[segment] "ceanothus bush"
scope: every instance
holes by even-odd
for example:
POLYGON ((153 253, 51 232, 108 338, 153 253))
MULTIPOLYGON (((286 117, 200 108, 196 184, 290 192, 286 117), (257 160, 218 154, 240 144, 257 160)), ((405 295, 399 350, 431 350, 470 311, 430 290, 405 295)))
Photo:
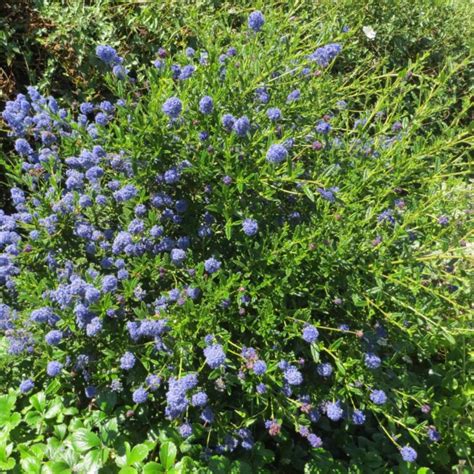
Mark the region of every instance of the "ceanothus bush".
MULTIPOLYGON (((390 189, 401 186, 398 181, 370 180, 360 170, 381 164, 392 170, 392 148, 404 139, 404 128, 387 119, 402 113, 399 104, 388 114, 350 112, 351 97, 324 95, 327 101, 315 100, 317 88, 327 89, 345 73, 331 68, 345 50, 341 42, 327 44, 289 60, 286 40, 268 31, 262 12, 252 12, 233 46, 208 45, 209 51, 189 47, 183 52, 158 51, 158 59, 136 80, 131 80, 123 58, 111 46, 99 45, 96 50, 114 96, 105 101, 87 101, 72 109, 60 108, 57 101, 32 87, 6 104, 3 114, 16 154, 12 171, 17 181, 11 189, 13 212, 0 211, 0 328, 6 339, 13 380, 21 393, 31 393, 57 381, 60 395, 92 399, 114 392, 120 405, 147 412, 150 422, 164 423, 190 442, 216 453, 252 450, 256 444, 290 439, 307 455, 314 447, 335 451, 342 436, 369 437, 399 430, 392 455, 412 463, 418 458, 410 434, 422 442, 429 436, 422 424, 409 428, 402 420, 408 415, 428 419, 418 408, 430 400, 410 392, 412 346, 398 346, 397 338, 414 338, 425 332, 417 316, 405 311, 387 313, 377 299, 378 281, 370 271, 383 251, 394 261, 398 252, 413 253, 419 229, 405 220, 406 204, 393 200, 390 189), (258 56, 272 44, 272 58, 258 56), (350 224, 351 215, 358 215, 358 225, 350 224)), ((433 225, 450 226, 450 219, 440 215, 433 225)), ((433 443, 441 438, 434 426, 428 434, 433 443)))

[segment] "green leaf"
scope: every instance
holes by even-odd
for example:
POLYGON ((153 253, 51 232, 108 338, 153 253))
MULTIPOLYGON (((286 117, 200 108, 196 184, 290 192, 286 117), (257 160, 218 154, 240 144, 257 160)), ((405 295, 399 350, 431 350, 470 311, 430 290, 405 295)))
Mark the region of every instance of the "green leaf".
POLYGON ((163 468, 159 463, 155 462, 149 462, 144 466, 143 470, 143 474, 155 474, 164 472, 163 468))
POLYGON ((25 417, 25 422, 30 425, 33 426, 37 424, 42 418, 42 417, 39 413, 35 411, 30 411, 32 412, 27 413, 25 417))
POLYGON ((145 445, 144 444, 140 444, 135 446, 127 457, 127 463, 130 464, 136 463, 141 461, 145 459, 147 456, 149 452, 149 448, 145 445))
POLYGON ((8 423, 9 427, 12 428, 16 427, 21 421, 21 417, 20 413, 16 412, 10 416, 10 417, 7 423, 8 423))
POLYGON ((10 417, 10 413, 12 410, 15 404, 16 398, 9 395, 4 395, 0 397, 0 426, 9 421, 10 417))
POLYGON ((48 409, 44 416, 45 416, 46 419, 50 419, 54 418, 60 413, 63 406, 61 402, 59 401, 55 401, 52 406, 48 409))
POLYGON ((100 435, 103 443, 109 446, 111 446, 113 442, 118 436, 118 422, 117 418, 112 418, 101 428, 100 435))
POLYGON ((82 428, 73 433, 72 438, 72 444, 75 450, 81 452, 85 452, 95 447, 97 447, 101 444, 98 436, 84 428, 82 428))
POLYGON ((6 470, 10 470, 13 469, 16 464, 16 463, 15 459, 10 457, 11 458, 7 458, 6 461, 1 461, 0 459, 0 469, 6 470))
POLYGON ((308 186, 309 185, 303 185, 302 187, 303 191, 308 198, 309 198, 311 202, 314 202, 315 200, 314 194, 313 193, 308 186))
POLYGON ((173 442, 168 441, 161 445, 159 453, 160 461, 164 468, 167 470, 173 467, 175 459, 177 454, 177 449, 173 442))
POLYGON ((318 345, 316 343, 312 343, 310 346, 310 348, 311 354, 315 363, 318 363, 320 359, 320 354, 318 345))
POLYGON ((211 470, 213 474, 227 474, 229 471, 230 465, 230 461, 226 458, 223 456, 213 456, 210 461, 209 463, 209 467, 211 470))
POLYGON ((72 473, 72 471, 69 465, 65 462, 51 462, 45 465, 44 464, 41 474, 68 474, 72 473))
POLYGON ((225 227, 225 233, 227 240, 231 240, 232 236, 232 220, 231 222, 230 220, 226 222, 225 227))
POLYGON ((97 472, 102 467, 108 456, 108 450, 97 449, 87 452, 87 453, 78 467, 79 472, 82 472, 82 469, 85 472, 97 472))
POLYGON ((98 405, 102 411, 104 411, 107 413, 112 413, 113 410, 117 402, 117 395, 115 392, 109 391, 110 392, 100 393, 100 394, 97 400, 98 405))
POLYGON ((20 460, 20 464, 24 472, 26 472, 29 474, 37 474, 41 472, 42 463, 41 459, 39 459, 35 457, 27 457, 23 458, 20 460))
POLYGON ((119 474, 137 474, 138 471, 133 467, 129 466, 125 466, 120 469, 119 474))
POLYGON ((175 469, 176 473, 181 474, 186 474, 193 471, 191 470, 194 464, 194 462, 192 458, 188 456, 184 456, 175 466, 175 469))
POLYGON ((46 407, 46 400, 44 392, 38 392, 38 393, 30 397, 29 401, 38 412, 44 412, 44 411, 46 407))
POLYGON ((245 462, 237 460, 232 463, 230 474, 252 474, 253 472, 252 467, 248 464, 245 462))
POLYGON ((345 375, 346 373, 346 369, 345 369, 343 364, 338 360, 335 361, 338 371, 342 374, 340 375, 345 375))

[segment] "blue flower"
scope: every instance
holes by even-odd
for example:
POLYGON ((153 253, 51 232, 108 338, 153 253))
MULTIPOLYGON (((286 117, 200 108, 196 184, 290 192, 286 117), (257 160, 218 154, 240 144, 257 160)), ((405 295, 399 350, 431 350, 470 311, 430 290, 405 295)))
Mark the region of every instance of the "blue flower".
POLYGON ((114 192, 113 195, 116 201, 119 202, 125 202, 130 200, 137 195, 138 192, 135 186, 131 184, 127 184, 122 188, 114 192))
POLYGON ((49 332, 45 335, 45 340, 47 344, 55 346, 59 344, 61 341, 63 337, 63 333, 61 331, 57 330, 53 330, 49 332))
POLYGON ((384 391, 376 389, 377 390, 373 390, 370 394, 370 397, 371 401, 377 405, 382 405, 386 403, 387 399, 387 397, 384 391))
POLYGON ((302 337, 306 342, 311 343, 315 342, 318 339, 319 335, 317 328, 312 325, 308 324, 304 326, 302 333, 302 337))
POLYGON ((276 164, 280 163, 286 159, 288 155, 288 151, 287 150, 283 145, 277 144, 272 144, 266 154, 266 160, 271 163, 276 164))
POLYGON ((237 135, 242 137, 246 136, 250 129, 250 124, 249 119, 245 116, 243 116, 234 121, 233 128, 233 129, 237 135))
POLYGON ((200 100, 199 105, 199 110, 204 114, 208 114, 212 113, 214 106, 212 98, 208 96, 205 96, 200 100))
POLYGON ((323 67, 327 67, 332 60, 341 52, 342 48, 340 44, 336 43, 332 43, 319 48, 315 52, 308 56, 309 59, 316 62, 319 66, 323 67))
POLYGON ((120 80, 124 80, 127 78, 129 70, 127 68, 120 64, 118 64, 113 67, 112 72, 115 77, 120 80))
POLYGON ((207 272, 211 274, 216 272, 220 269, 221 265, 221 262, 213 257, 211 257, 204 262, 204 267, 206 271, 207 272))
POLYGON ((430 426, 427 431, 428 437, 430 441, 434 442, 438 442, 441 440, 441 436, 434 426, 430 426))
POLYGON ((22 394, 23 392, 24 394, 30 392, 34 387, 34 382, 30 379, 24 379, 20 384, 19 388, 22 394))
POLYGON ((151 374, 146 377, 145 381, 150 391, 156 391, 159 387, 161 383, 162 379, 157 375, 151 374))
POLYGON ((170 378, 169 383, 169 388, 166 395, 167 403, 165 410, 165 414, 168 419, 175 419, 185 412, 189 404, 189 401, 187 397, 187 392, 196 386, 198 382, 196 374, 189 374, 179 379, 170 378))
POLYGON ((204 354, 206 359, 206 363, 213 369, 217 368, 223 365, 226 357, 222 347, 220 344, 214 344, 207 346, 204 350, 204 354))
POLYGON ((372 353, 366 353, 364 356, 364 362, 366 366, 367 367, 371 369, 375 369, 381 366, 381 360, 376 354, 372 353))
POLYGON ((319 133, 323 134, 327 134, 330 132, 331 128, 330 124, 324 120, 320 120, 316 126, 316 131, 319 133))
POLYGON ((163 105, 162 107, 162 111, 171 118, 176 119, 180 114, 182 110, 182 104, 179 98, 175 97, 170 97, 172 98, 167 99, 163 105))
POLYGON ((338 401, 334 402, 328 402, 326 405, 326 416, 333 421, 337 421, 342 418, 343 413, 343 409, 340 407, 340 403, 341 402, 338 401))
POLYGON ((141 387, 139 388, 133 392, 132 396, 133 402, 137 404, 141 404, 146 402, 148 397, 148 392, 143 388, 141 387))
POLYGON ((318 436, 313 433, 311 433, 307 435, 307 439, 310 444, 313 448, 317 448, 322 446, 322 440, 318 436))
POLYGON ((188 287, 186 290, 186 293, 189 298, 193 300, 197 299, 200 296, 201 292, 199 288, 188 287))
POLYGON ((241 445, 243 449, 248 450, 252 449, 255 443, 251 432, 246 428, 240 428, 236 433, 241 439, 241 445))
POLYGON ((318 374, 323 377, 330 377, 333 371, 333 368, 331 364, 329 363, 320 363, 322 364, 318 364, 317 369, 318 374))
POLYGON ((352 416, 352 420, 355 425, 361 425, 365 423, 366 417, 363 411, 356 409, 355 409, 352 416))
POLYGON ((123 386, 121 381, 119 379, 115 379, 111 382, 110 386, 110 390, 114 392, 120 392, 123 390, 123 386))
POLYGON ((89 337, 93 337, 100 333, 102 331, 103 325, 101 319, 97 317, 96 317, 91 320, 89 324, 86 325, 86 335, 89 337))
POLYGON ((55 315, 52 308, 48 307, 43 307, 32 311, 30 316, 30 320, 37 323, 45 323, 49 325, 55 325, 59 320, 59 316, 55 315))
POLYGON ((121 357, 120 362, 120 367, 124 370, 131 370, 134 366, 136 362, 136 358, 131 352, 127 352, 121 357))
POLYGON ((29 143, 24 139, 22 138, 18 138, 15 143, 15 150, 21 155, 29 155, 33 153, 33 150, 29 143))
POLYGON ((266 372, 267 368, 267 367, 266 363, 262 360, 256 360, 253 366, 253 370, 256 375, 262 375, 266 372))
POLYGON ((94 106, 92 103, 88 102, 84 102, 83 104, 82 102, 79 108, 82 114, 87 115, 87 114, 91 114, 94 110, 94 106))
POLYGON ((183 438, 187 438, 191 436, 193 431, 192 428, 192 426, 188 423, 183 423, 178 429, 178 430, 180 434, 183 438))
POLYGON ((448 217, 444 215, 440 215, 442 216, 438 217, 438 224, 444 226, 449 224, 449 217, 448 217))
POLYGON ((214 420, 214 413, 210 407, 206 407, 201 413, 201 415, 199 418, 206 423, 211 424, 214 420))
POLYGON ((117 286, 118 282, 116 277, 112 275, 107 275, 103 277, 102 282, 102 290, 107 293, 109 293, 114 292, 117 288, 117 286))
POLYGON ((111 65, 120 62, 120 59, 118 55, 116 50, 112 47, 108 45, 99 45, 96 49, 96 54, 99 59, 108 65, 111 65))
POLYGON ((320 194, 322 198, 332 203, 336 202, 336 198, 335 193, 339 191, 339 187, 331 187, 326 189, 322 188, 317 188, 318 193, 320 194))
POLYGON ((95 121, 98 125, 105 126, 109 123, 109 119, 108 119, 107 115, 102 112, 99 112, 95 117, 95 121))
POLYGON ((248 20, 248 27, 257 32, 260 31, 265 22, 265 19, 262 13, 263 12, 256 10, 258 11, 254 11, 249 15, 248 20))
POLYGON ((267 389, 266 385, 264 383, 260 383, 256 386, 256 390, 258 394, 262 394, 266 393, 267 389))
POLYGON ((299 99, 301 95, 301 93, 299 89, 297 89, 290 92, 290 93, 287 97, 287 98, 286 102, 289 103, 293 102, 299 99))
POLYGON ((202 407, 206 405, 208 401, 208 397, 206 393, 201 391, 202 392, 198 392, 192 396, 191 402, 192 406, 198 407, 202 407))
POLYGON ((165 62, 160 59, 157 59, 152 62, 155 68, 160 69, 161 69, 165 66, 165 62))
POLYGON ((180 69, 180 71, 178 77, 179 80, 184 80, 188 79, 192 76, 195 71, 195 67, 192 65, 187 65, 180 69))
POLYGON ((417 458, 417 452, 411 447, 407 445, 408 446, 405 446, 400 449, 400 453, 402 457, 403 460, 407 462, 415 462, 417 458))
POLYGON ((64 365, 59 362, 55 361, 52 361, 47 364, 47 367, 46 372, 48 376, 53 377, 57 376, 61 371, 64 365))
POLYGON ((260 87, 256 89, 256 94, 257 98, 260 102, 265 104, 269 102, 270 98, 270 96, 266 88, 264 87, 260 87))
POLYGON ((94 386, 87 386, 85 389, 85 393, 86 397, 90 399, 96 396, 97 392, 97 388, 94 386))
POLYGON ((258 230, 258 224, 256 220, 250 218, 246 218, 243 222, 242 225, 242 229, 244 233, 248 236, 253 236, 257 234, 258 230))
POLYGON ((286 381, 289 385, 299 385, 303 382, 303 378, 301 373, 295 366, 289 365, 284 371, 284 377, 286 381))
POLYGON ((272 108, 268 109, 267 113, 267 117, 272 121, 276 121, 280 119, 281 119, 282 115, 280 109, 275 107, 276 108, 272 108))
POLYGON ((172 248, 170 255, 172 263, 176 265, 181 265, 184 261, 186 258, 186 253, 184 250, 177 248, 173 249, 172 248))
POLYGON ((232 129, 236 120, 234 116, 230 114, 224 114, 222 117, 221 121, 224 128, 225 128, 228 130, 232 129))
POLYGON ((387 222, 393 225, 394 223, 395 225, 395 219, 393 216, 393 211, 390 209, 386 210, 385 210, 378 215, 377 220, 380 224, 381 223, 387 222))

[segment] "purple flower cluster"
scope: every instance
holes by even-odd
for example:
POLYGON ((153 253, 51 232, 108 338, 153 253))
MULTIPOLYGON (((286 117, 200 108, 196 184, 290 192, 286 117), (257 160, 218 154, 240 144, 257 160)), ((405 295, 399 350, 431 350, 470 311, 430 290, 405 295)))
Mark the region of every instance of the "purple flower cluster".
POLYGON ((175 97, 171 97, 165 101, 162 107, 163 112, 170 117, 170 118, 175 119, 181 114, 182 108, 182 104, 179 98, 175 97))
POLYGON ((253 236, 257 234, 258 230, 258 222, 255 220, 250 218, 246 218, 242 223, 242 229, 244 233, 248 236, 253 236))
POLYGON ((334 58, 341 52, 342 48, 340 44, 336 43, 332 43, 327 45, 326 45, 319 48, 310 55, 308 57, 311 61, 315 61, 319 66, 323 67, 327 67, 334 58))
POLYGON ((167 404, 165 410, 165 416, 169 419, 175 419, 182 415, 186 410, 189 404, 188 392, 196 386, 198 382, 196 374, 189 374, 179 379, 169 379, 169 388, 166 397, 167 404))
POLYGON ((128 69, 123 66, 123 58, 118 55, 116 49, 108 45, 100 45, 96 47, 96 56, 103 62, 108 66, 112 68, 112 73, 120 80, 125 80, 128 75, 128 69))
POLYGON ((254 11, 249 15, 248 20, 248 27, 257 32, 260 31, 265 22, 264 16, 263 15, 261 11, 254 11))
POLYGON ((204 349, 204 354, 207 365, 213 369, 221 367, 225 362, 226 357, 222 347, 220 344, 211 344, 204 349))
POLYGON ((302 337, 306 342, 311 343, 315 342, 318 338, 319 337, 319 333, 317 329, 312 325, 308 324, 304 326, 302 333, 302 337))
POLYGON ((287 159, 288 153, 287 149, 282 145, 278 144, 274 144, 272 145, 271 145, 267 152, 266 156, 266 160, 271 163, 274 164, 278 164, 287 159))

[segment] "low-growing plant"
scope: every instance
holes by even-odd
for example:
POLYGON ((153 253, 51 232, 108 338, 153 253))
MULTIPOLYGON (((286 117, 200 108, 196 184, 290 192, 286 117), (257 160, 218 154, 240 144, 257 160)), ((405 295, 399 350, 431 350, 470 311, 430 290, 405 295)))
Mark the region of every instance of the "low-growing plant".
POLYGON ((136 472, 142 462, 145 472, 172 471, 177 446, 190 472, 411 472, 416 464, 440 472, 469 459, 473 433, 469 425, 467 364, 469 279, 467 230, 468 190, 466 182, 469 137, 459 125, 468 110, 468 102, 449 94, 450 79, 465 68, 468 60, 446 65, 435 78, 424 72, 424 58, 393 72, 372 58, 353 66, 337 64, 355 53, 352 33, 324 31, 322 44, 308 43, 306 30, 272 12, 253 11, 239 31, 223 36, 216 29, 200 36, 195 44, 173 54, 161 47, 154 62, 131 79, 131 66, 109 45, 97 45, 96 54, 114 99, 81 103, 78 109, 67 109, 32 87, 7 104, 3 117, 15 139, 16 156, 4 163, 12 183, 11 196, 17 212, 0 214, 0 279, 3 302, 0 308, 0 327, 4 332, 0 386, 19 386, 3 400, 25 413, 24 422, 17 417, 3 430, 5 470, 23 461, 22 439, 35 464, 47 462, 51 469, 86 469, 84 462, 112 472, 136 472), (46 453, 26 439, 34 431, 52 446, 46 453), (115 444, 107 432, 127 433, 115 444), (456 103, 458 112, 446 123, 446 113, 456 103))

